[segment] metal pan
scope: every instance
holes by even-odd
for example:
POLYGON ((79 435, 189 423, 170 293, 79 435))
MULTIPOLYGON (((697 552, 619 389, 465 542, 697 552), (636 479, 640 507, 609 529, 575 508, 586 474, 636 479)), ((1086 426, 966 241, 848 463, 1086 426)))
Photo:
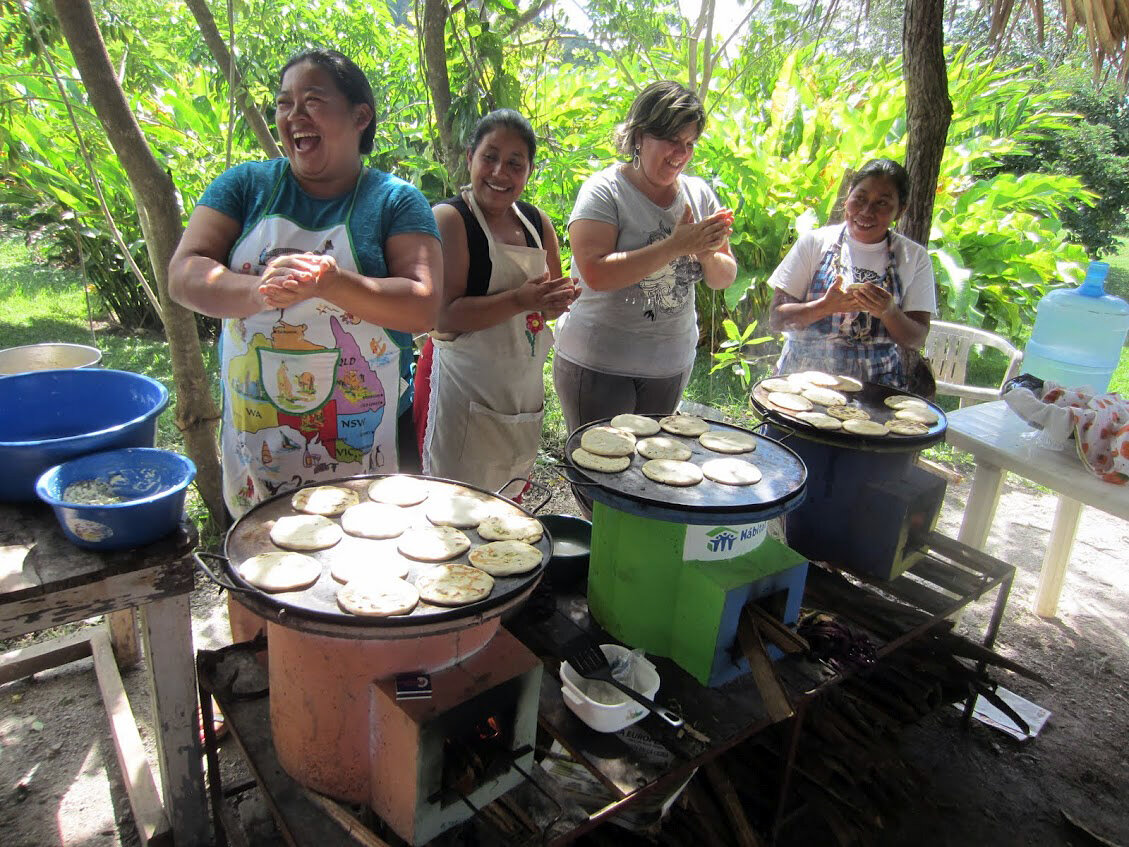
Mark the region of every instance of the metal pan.
MULTIPOLYGON (((610 419, 592 422, 570 434, 565 449, 567 476, 573 483, 582 486, 596 499, 629 512, 643 508, 652 515, 685 523, 712 523, 720 516, 746 516, 752 519, 767 519, 781 513, 802 500, 807 478, 806 468, 797 454, 773 439, 724 422, 707 421, 712 431, 736 431, 753 436, 757 441, 756 450, 742 454, 724 454, 705 449, 696 438, 662 433, 683 443, 693 451, 690 461, 700 466, 706 460, 718 458, 738 458, 753 462, 763 473, 762 481, 750 486, 733 486, 717 483, 707 479, 696 485, 684 487, 661 484, 646 478, 641 469, 646 460, 635 453, 628 469, 619 473, 603 473, 574 466, 568 459, 580 445, 584 432, 592 427, 609 424, 610 419)), ((657 420, 664 416, 650 415, 657 420)))
MULTIPOLYGON (((342 586, 331 575, 332 566, 347 556, 350 560, 401 561, 409 565, 408 581, 413 582, 434 564, 407 559, 397 549, 397 539, 365 539, 347 535, 334 547, 306 554, 324 564, 322 574, 313 585, 300 591, 269 593, 246 582, 238 573, 238 566, 253 555, 280 550, 270 539, 270 531, 278 517, 296 514, 290 504, 295 491, 289 491, 260 502, 235 522, 225 537, 223 557, 207 556, 222 560, 222 576, 198 557, 196 562, 213 580, 239 595, 239 601, 263 616, 299 629, 303 620, 361 629, 401 629, 478 617, 531 591, 541 578, 552 551, 552 537, 547 530, 536 545, 543 555, 540 563, 533 571, 510 577, 496 577, 492 593, 481 601, 458 607, 435 606, 421 601, 410 614, 387 617, 356 616, 341 610, 336 601, 337 590, 342 586)), ((532 517, 532 511, 494 493, 455 481, 417 475, 433 489, 428 499, 444 493, 471 493, 498 501, 510 509, 532 517)), ((378 474, 321 482, 317 485, 336 485, 357 491, 363 503, 367 498, 367 488, 373 481, 386 475, 378 474)), ((426 501, 405 509, 413 515, 412 525, 427 526, 426 501)), ((463 530, 475 547, 486 542, 474 529, 463 530)), ((450 561, 466 562, 465 554, 450 561)), ((547 495, 547 488, 535 486, 547 495)), ((545 496, 538 509, 549 499, 545 496)))
MULTIPOLYGON (((938 421, 929 428, 925 435, 905 436, 890 434, 879 436, 856 435, 842 430, 821 430, 804 421, 788 411, 776 408, 768 400, 768 392, 762 386, 763 380, 755 385, 751 394, 752 405, 767 421, 804 439, 834 446, 877 452, 894 452, 917 451, 942 441, 947 428, 947 417, 940 407, 920 397, 938 417, 938 421)), ((860 408, 867 412, 871 420, 881 423, 894 419, 895 410, 885 406, 885 398, 895 395, 916 396, 882 384, 867 382, 858 392, 842 392, 848 399, 847 405, 860 408)), ((826 407, 816 404, 813 411, 824 411, 826 407)))

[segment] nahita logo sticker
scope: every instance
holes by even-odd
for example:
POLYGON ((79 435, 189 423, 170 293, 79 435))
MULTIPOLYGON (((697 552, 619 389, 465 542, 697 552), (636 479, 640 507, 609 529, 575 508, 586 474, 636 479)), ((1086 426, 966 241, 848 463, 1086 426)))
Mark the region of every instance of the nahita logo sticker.
POLYGON ((731 559, 749 552, 759 546, 766 536, 767 526, 765 522, 732 526, 703 526, 691 525, 687 526, 684 548, 684 561, 706 561, 731 559))

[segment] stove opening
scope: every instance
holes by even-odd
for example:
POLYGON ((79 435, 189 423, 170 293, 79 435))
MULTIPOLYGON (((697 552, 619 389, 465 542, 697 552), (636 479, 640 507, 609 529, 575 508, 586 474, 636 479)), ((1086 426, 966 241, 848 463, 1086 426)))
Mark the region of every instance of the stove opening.
POLYGON ((510 772, 514 762, 513 750, 520 681, 516 679, 488 691, 448 712, 443 719, 442 765, 439 787, 440 802, 443 807, 462 802, 460 797, 467 797, 478 788, 510 772))
POLYGON ((778 591, 763 595, 751 601, 761 608, 778 621, 783 621, 786 613, 789 594, 789 590, 785 588, 778 591))

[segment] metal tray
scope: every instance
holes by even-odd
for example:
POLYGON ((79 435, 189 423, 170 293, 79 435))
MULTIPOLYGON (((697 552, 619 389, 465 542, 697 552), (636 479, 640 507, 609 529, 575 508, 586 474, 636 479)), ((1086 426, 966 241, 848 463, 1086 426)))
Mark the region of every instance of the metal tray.
MULTIPOLYGON (((792 432, 808 440, 847 448, 885 452, 917 451, 942 441, 947 428, 947 417, 940 407, 916 395, 877 383, 865 382, 860 392, 840 392, 847 397, 847 405, 863 409, 874 422, 885 423, 894 418, 895 410, 885 406, 885 398, 895 395, 918 397, 937 415, 938 419, 924 435, 910 436, 890 434, 879 436, 856 435, 842 430, 821 430, 786 411, 777 408, 768 401, 768 392, 762 388, 763 380, 755 385, 751 394, 752 405, 764 419, 781 429, 792 432)), ((826 407, 815 403, 813 411, 824 411, 826 407)))
MULTIPOLYGON (((551 556, 552 538, 546 529, 536 546, 542 553, 541 563, 532 571, 511 577, 496 577, 492 593, 481 601, 458 607, 435 606, 421 601, 410 614, 387 617, 357 616, 340 610, 335 596, 342 584, 332 578, 332 565, 344 557, 354 557, 403 561, 409 566, 408 581, 413 582, 425 571, 437 564, 466 561, 466 554, 444 563, 419 562, 403 556, 397 549, 397 539, 363 539, 346 534, 338 544, 325 550, 305 553, 323 564, 323 572, 316 583, 300 591, 268 593, 246 582, 237 572, 238 566, 253 555, 280 550, 270 539, 269 533, 277 518, 296 513, 290 505, 295 491, 288 491, 261 502, 237 520, 227 533, 224 546, 225 558, 224 574, 241 594, 250 598, 255 605, 283 615, 360 628, 401 628, 475 617, 532 589, 540 579, 551 556)), ((452 493, 471 492, 492 498, 520 513, 533 517, 531 512, 503 497, 463 483, 418 475, 434 489, 432 496, 447 489, 452 493)), ((386 475, 377 474, 322 482, 317 485, 337 485, 357 491, 363 503, 367 498, 367 488, 373 481, 386 475)), ((414 515, 413 526, 431 526, 425 515, 426 501, 404 509, 414 515)), ((486 542, 474 529, 463 530, 475 547, 486 542)))
MULTIPOLYGON (((761 481, 749 486, 726 485, 706 479, 697 485, 682 487, 658 483, 644 476, 641 469, 646 459, 635 453, 627 470, 617 473, 606 473, 578 467, 571 462, 572 451, 579 447, 584 432, 592 427, 610 424, 609 418, 582 426, 571 434, 565 446, 565 458, 570 482, 587 488, 594 498, 628 510, 634 505, 671 517, 680 513, 684 523, 698 522, 692 516, 747 516, 751 519, 768 519, 797 504, 803 499, 808 472, 798 454, 773 439, 738 426, 716 421, 707 421, 712 431, 736 431, 753 436, 757 441, 756 450, 742 454, 725 454, 706 449, 696 437, 678 436, 664 431, 660 433, 683 443, 693 451, 690 461, 700 466, 706 460, 718 458, 736 458, 748 460, 757 466, 763 474, 761 481)), ((657 420, 664 415, 646 415, 657 420)))

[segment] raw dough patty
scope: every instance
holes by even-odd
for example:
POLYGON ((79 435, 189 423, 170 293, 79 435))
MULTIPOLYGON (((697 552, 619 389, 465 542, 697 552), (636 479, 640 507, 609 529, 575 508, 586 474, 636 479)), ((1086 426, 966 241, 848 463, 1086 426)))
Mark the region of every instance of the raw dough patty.
POLYGON ((702 472, 706 478, 722 484, 739 486, 755 484, 761 480, 762 472, 753 464, 745 460, 733 458, 722 458, 705 461, 702 465, 702 472))
POLYGON ((268 552, 248 558, 237 569, 241 577, 249 583, 265 591, 272 592, 291 591, 306 588, 318 580, 323 569, 319 561, 303 554, 291 552, 268 552))
POLYGON ((269 532, 273 543, 282 548, 305 551, 315 551, 329 548, 338 543, 344 534, 338 524, 326 517, 318 515, 295 515, 278 518, 269 532))
POLYGON ((645 462, 642 467, 642 473, 653 481, 665 484, 684 487, 699 484, 703 478, 702 470, 695 464, 683 461, 657 459, 645 462))
POLYGON ((359 502, 359 496, 352 490, 335 486, 316 486, 300 489, 292 496, 291 501, 292 508, 299 512, 330 517, 341 515, 345 510, 359 502))

